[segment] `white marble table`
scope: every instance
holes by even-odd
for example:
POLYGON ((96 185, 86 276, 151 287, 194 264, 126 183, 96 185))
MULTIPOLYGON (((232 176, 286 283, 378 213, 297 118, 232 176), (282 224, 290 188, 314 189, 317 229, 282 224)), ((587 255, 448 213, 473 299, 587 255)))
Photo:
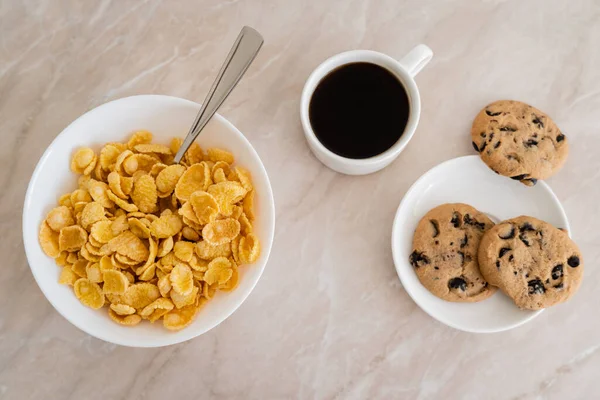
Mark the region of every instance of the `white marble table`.
POLYGON ((600 398, 599 247, 600 143, 600 2, 592 0, 483 1, 383 0, 287 1, 283 0, 145 1, 30 1, 0 0, 0 227, 0 399, 281 399, 381 398, 434 399, 589 399, 600 398), (44 149, 63 128, 83 112, 109 100, 134 94, 161 93, 201 101, 241 25, 252 25, 265 36, 265 45, 254 65, 221 110, 252 142, 269 170, 277 205, 277 231, 270 263, 254 292, 234 315, 210 333, 186 343, 162 349, 125 349, 91 338, 68 323, 47 302, 34 281, 26 261, 21 238, 21 212, 27 181, 44 149), (571 140, 571 157, 561 173, 549 180, 570 217, 573 236, 581 247, 586 263, 586 278, 578 294, 568 303, 548 310, 531 323, 506 333, 481 335, 463 333, 440 324, 423 313, 404 292, 395 273, 390 248, 391 221, 401 197, 416 178, 438 162, 473 152, 468 137, 471 119, 481 106, 500 97, 527 101, 549 113, 571 140), (383 172, 363 177, 342 176, 324 168, 310 153, 303 138, 298 115, 300 91, 310 71, 329 55, 348 49, 364 48, 381 51, 398 58, 421 41, 434 49, 434 59, 418 77, 423 102, 422 119, 416 136, 398 160, 383 172))

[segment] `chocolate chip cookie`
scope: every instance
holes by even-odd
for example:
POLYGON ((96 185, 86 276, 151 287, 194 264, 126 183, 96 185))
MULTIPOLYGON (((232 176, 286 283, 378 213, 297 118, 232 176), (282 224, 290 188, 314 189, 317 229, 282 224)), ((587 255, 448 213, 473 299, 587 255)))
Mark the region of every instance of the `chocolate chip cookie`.
POLYGON ((480 239, 485 231, 491 228, 494 224, 488 217, 469 205, 457 203, 458 204, 443 204, 429 211, 420 221, 415 231, 412 250, 409 260, 422 284, 432 293, 438 297, 448 301, 457 302, 475 302, 483 300, 492 295, 496 289, 488 284, 484 279, 479 270, 477 255, 480 239))
POLYGON ((483 161, 495 172, 519 181, 529 186, 533 186, 539 179, 545 179, 555 174, 565 163, 568 153, 568 144, 566 136, 561 132, 553 121, 543 112, 531 106, 521 102, 508 100, 502 100, 490 104, 480 111, 474 120, 471 131, 473 148, 479 152, 483 161))
POLYGON ((578 290, 583 274, 583 260, 579 249, 571 240, 566 232, 560 230, 545 222, 532 217, 522 216, 502 222, 484 233, 479 247, 478 256, 481 273, 490 284, 496 286, 513 299, 518 307, 533 310, 542 309, 567 300, 578 290))

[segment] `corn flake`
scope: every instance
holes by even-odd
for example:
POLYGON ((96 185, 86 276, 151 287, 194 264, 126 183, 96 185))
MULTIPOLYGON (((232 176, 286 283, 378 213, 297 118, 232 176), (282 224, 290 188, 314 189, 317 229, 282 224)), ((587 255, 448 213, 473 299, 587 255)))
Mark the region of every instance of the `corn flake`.
POLYGON ((195 246, 194 243, 182 241, 180 241, 174 244, 174 253, 176 257, 185 262, 189 262, 194 255, 194 250, 195 246))
POLYGON ((146 131, 142 130, 140 131, 136 131, 131 137, 127 144, 127 147, 132 151, 134 150, 136 145, 142 144, 146 144, 151 143, 153 137, 151 132, 146 131))
POLYGON ((186 306, 190 305, 194 303, 198 293, 199 289, 194 285, 192 290, 188 295, 183 295, 172 289, 170 293, 170 297, 172 301, 176 308, 180 309, 186 306))
POLYGON ((43 251, 50 257, 55 258, 59 256, 61 251, 59 245, 59 234, 51 229, 47 222, 45 220, 40 227, 39 237, 39 241, 43 251))
POLYGON ((149 283, 137 283, 129 286, 123 295, 123 299, 124 303, 133 307, 137 309, 142 309, 160 297, 160 293, 158 288, 156 285, 149 283))
POLYGON ((82 227, 78 225, 73 225, 64 228, 60 231, 58 239, 59 249, 62 251, 75 251, 80 250, 82 246, 86 243, 88 235, 86 231, 82 227))
POLYGON ((88 184, 88 189, 91 196, 93 200, 101 205, 105 208, 111 208, 114 206, 114 202, 111 200, 107 194, 109 188, 107 184, 103 182, 95 180, 91 180, 88 184))
POLYGON ((109 308, 117 314, 121 316, 131 315, 136 313, 136 309, 126 304, 112 303, 109 308))
POLYGON ((94 309, 99 309, 104 305, 105 299, 101 289, 99 285, 88 280, 89 279, 81 278, 74 283, 74 291, 76 296, 82 304, 94 309))
POLYGON ((233 273, 233 267, 231 263, 228 258, 222 257, 218 257, 213 260, 209 263, 208 268, 204 276, 204 280, 207 284, 212 285, 216 283, 223 285, 232 277, 233 273))
POLYGON ((68 207, 64 206, 60 206, 55 208, 49 212, 47 216, 46 221, 52 230, 59 232, 62 228, 73 225, 75 222, 72 215, 71 211, 68 207))
POLYGON ((239 258, 241 263, 246 264, 253 263, 257 260, 260 255, 260 244, 258 238, 253 234, 251 233, 246 236, 240 238, 239 249, 239 258))
POLYGON ((233 164, 234 162, 234 158, 233 154, 225 150, 217 148, 210 148, 208 149, 207 150, 207 156, 208 160, 215 162, 215 163, 219 161, 223 161, 228 164, 233 164))
POLYGON ((187 295, 192 292, 193 288, 193 277, 191 269, 187 265, 179 264, 174 267, 170 274, 170 280, 173 290, 178 293, 182 295, 187 295))
POLYGON ((153 178, 149 175, 143 175, 135 181, 131 197, 133 202, 141 212, 148 213, 156 211, 157 207, 157 189, 153 178))
POLYGON ((126 315, 120 315, 115 312, 111 307, 109 310, 109 317, 114 321, 122 325, 129 326, 134 326, 140 323, 142 319, 142 317, 136 314, 126 315))
POLYGON ((243 199, 246 193, 246 191, 240 183, 229 181, 222 182, 211 185, 206 191, 213 196, 218 204, 220 213, 225 216, 230 216, 233 211, 233 205, 243 199))
POLYGON ((91 225, 98 221, 105 219, 105 212, 104 208, 100 203, 96 202, 90 202, 85 205, 82 211, 81 218, 81 224, 84 229, 88 229, 91 225))
POLYGON ((95 166, 97 158, 93 150, 89 148, 84 147, 77 150, 72 159, 71 164, 71 170, 76 173, 82 174, 86 171, 90 171, 85 175, 89 175, 95 166), (88 169, 91 165, 91 170, 88 169))
POLYGON ((211 260, 218 257, 229 257, 231 254, 231 247, 229 243, 214 246, 204 240, 196 243, 195 251, 197 255, 200 259, 207 260, 211 260))
POLYGON ((166 329, 173 330, 180 330, 186 327, 193 322, 194 318, 198 312, 198 308, 194 305, 187 306, 180 309, 174 309, 164 315, 163 320, 163 324, 166 329))
POLYGON ((73 286, 74 284, 80 277, 73 272, 71 268, 67 266, 62 269, 61 272, 58 283, 59 282, 61 284, 73 286))
POLYGON ((131 259, 139 262, 147 260, 149 252, 142 240, 136 236, 132 231, 125 231, 109 241, 107 245, 110 250, 118 253, 131 259))
POLYGON ((174 308, 173 302, 167 298, 162 297, 156 300, 144 308, 140 313, 142 317, 147 319, 152 322, 154 322, 174 308))
POLYGON ((202 231, 202 235, 205 241, 214 246, 229 243, 240 233, 240 223, 236 220, 232 218, 227 218, 229 219, 218 220, 211 222, 204 227, 202 231))
POLYGON ((191 165, 181 176, 175 187, 175 194, 178 200, 182 201, 188 201, 192 193, 199 190, 205 191, 212 182, 210 174, 210 170, 207 164, 203 162, 191 165))
POLYGON ((195 242, 199 241, 201 237, 200 236, 197 231, 188 226, 184 226, 181 232, 182 232, 182 236, 187 240, 195 242))
POLYGON ((151 223, 150 231, 153 236, 159 239, 167 238, 175 235, 181 231, 183 224, 179 216, 172 214, 163 215, 159 218, 151 223))

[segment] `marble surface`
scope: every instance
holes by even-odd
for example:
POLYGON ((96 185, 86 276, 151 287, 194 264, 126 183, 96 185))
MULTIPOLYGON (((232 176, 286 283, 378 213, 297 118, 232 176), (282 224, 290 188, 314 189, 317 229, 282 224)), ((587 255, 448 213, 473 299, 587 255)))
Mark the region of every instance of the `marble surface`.
POLYGON ((285 0, 143 1, 31 1, 1 0, 0 7, 0 217, 2 261, 0 271, 0 398, 13 399, 275 399, 290 398, 313 399, 590 399, 600 397, 600 319, 598 314, 600 173, 598 113, 600 98, 600 2, 591 0, 471 1, 397 0, 289 1, 285 0), (265 273, 251 296, 232 317, 207 334, 184 344, 158 349, 126 349, 91 338, 68 323, 47 302, 34 281, 26 261, 21 238, 21 213, 26 185, 40 155, 57 134, 80 114, 109 100, 135 94, 160 93, 202 101, 233 39, 244 23, 262 32, 266 43, 253 66, 220 112, 241 129, 259 152, 270 175, 277 204, 277 226, 273 252, 265 273), (527 101, 549 113, 571 140, 571 156, 563 170, 549 181, 565 208, 586 262, 585 282, 571 302, 548 310, 532 322, 506 333, 480 335, 463 333, 436 322, 419 309, 403 290, 394 269, 390 248, 392 218, 405 191, 424 172, 441 161, 472 153, 468 135, 471 119, 483 104, 502 97, 527 101), (343 176, 326 169, 310 154, 302 135, 298 111, 301 88, 312 69, 333 53, 356 48, 374 49, 398 58, 421 41, 434 49, 434 60, 417 76, 422 98, 422 121, 412 142, 394 164, 379 173, 362 177, 343 176))

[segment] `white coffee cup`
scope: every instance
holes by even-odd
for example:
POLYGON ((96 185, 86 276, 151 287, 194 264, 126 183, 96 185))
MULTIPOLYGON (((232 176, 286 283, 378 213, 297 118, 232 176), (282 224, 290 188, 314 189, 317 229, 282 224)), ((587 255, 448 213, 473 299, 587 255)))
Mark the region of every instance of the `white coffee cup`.
POLYGON ((316 157, 328 167, 338 172, 350 175, 362 175, 375 172, 389 165, 404 149, 412 137, 417 127, 420 116, 420 96, 414 77, 431 59, 433 55, 432 50, 425 45, 421 44, 413 49, 399 61, 379 52, 364 50, 354 50, 335 55, 326 60, 314 70, 306 82, 302 93, 300 111, 303 129, 310 148, 316 157), (376 64, 387 69, 395 75, 403 85, 409 98, 410 109, 409 116, 404 132, 395 144, 381 154, 365 159, 353 159, 340 156, 327 149, 317 138, 311 126, 309 115, 309 107, 312 96, 320 81, 331 71, 341 66, 357 62, 366 62, 376 64))

